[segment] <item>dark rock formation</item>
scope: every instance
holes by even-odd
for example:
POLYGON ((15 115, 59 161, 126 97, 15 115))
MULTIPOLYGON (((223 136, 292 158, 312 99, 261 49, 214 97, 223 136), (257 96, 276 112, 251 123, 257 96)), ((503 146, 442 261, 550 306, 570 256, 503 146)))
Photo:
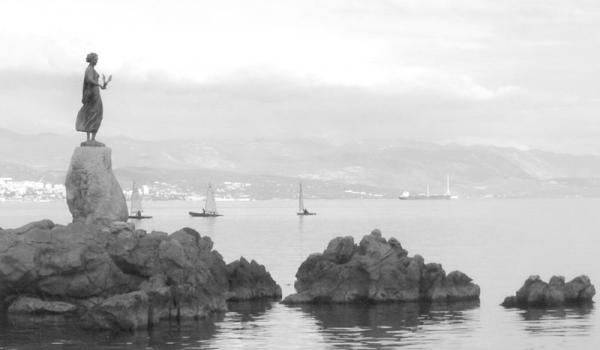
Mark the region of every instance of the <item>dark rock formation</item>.
POLYGON ((65 182, 68 206, 73 218, 74 223, 98 224, 109 225, 115 221, 128 221, 128 212, 125 198, 118 182, 112 171, 111 149, 104 147, 77 147, 72 156, 65 182))
POLYGON ((354 244, 353 238, 349 236, 336 238, 330 241, 324 252, 310 255, 301 265, 296 275, 295 287, 298 293, 286 297, 283 302, 288 304, 301 303, 347 303, 363 301, 377 302, 436 301, 477 300, 481 291, 466 274, 456 271, 452 272, 447 275, 440 264, 432 263, 425 264, 422 256, 409 257, 407 252, 395 238, 383 239, 379 230, 374 230, 371 234, 364 236, 358 245, 354 244))
POLYGON ((548 283, 544 282, 537 274, 529 277, 521 288, 517 291, 515 296, 506 297, 501 305, 507 307, 518 307, 525 308, 531 306, 541 307, 588 303, 592 301, 592 299, 595 294, 595 289, 588 277, 584 275, 579 276, 566 283, 564 277, 560 276, 553 276, 548 283))
POLYGON ((280 286, 275 283, 270 274, 266 270, 264 266, 259 264, 253 260, 249 263, 243 256, 238 260, 227 265, 227 272, 229 287, 228 300, 235 301, 250 300, 267 298, 280 299, 282 295, 280 286))
POLYGON ((110 329, 131 329, 152 324, 163 318, 203 317, 212 312, 226 310, 226 300, 229 295, 239 299, 269 296, 269 291, 281 291, 262 266, 242 260, 227 267, 220 254, 213 249, 213 242, 192 229, 185 228, 170 235, 160 232, 147 233, 142 230, 135 230, 132 224, 115 223, 111 226, 91 225, 75 223, 66 226, 54 225, 51 221, 43 220, 12 230, 4 230, 0 236, 0 299, 9 313, 28 314, 73 314, 82 325, 110 329), (230 293, 229 285, 236 286, 230 293))

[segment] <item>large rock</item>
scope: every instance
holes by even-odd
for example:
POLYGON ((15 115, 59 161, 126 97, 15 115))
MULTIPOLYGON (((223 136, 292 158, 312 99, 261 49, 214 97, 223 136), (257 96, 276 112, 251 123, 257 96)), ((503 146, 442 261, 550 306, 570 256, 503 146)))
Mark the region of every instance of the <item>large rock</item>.
POLYGON ((118 223, 109 226, 75 223, 63 226, 44 220, 12 230, 4 230, 0 236, 0 300, 9 313, 33 314, 70 312, 79 318, 80 324, 90 327, 114 329, 132 329, 155 323, 160 319, 185 317, 200 318, 217 311, 225 311, 227 298, 231 296, 252 297, 267 296, 265 277, 269 273, 256 263, 240 263, 230 272, 220 254, 213 249, 213 242, 192 229, 185 228, 170 235, 160 232, 147 233, 128 224, 118 223), (232 280, 236 290, 230 291, 232 280))
POLYGON ((128 213, 126 201, 121 188, 112 171, 111 158, 111 149, 106 147, 77 147, 72 156, 65 182, 68 207, 72 215, 74 223, 99 224, 108 225, 115 221, 127 221, 128 213))
POLYGON ((447 275, 440 264, 431 263, 425 264, 422 256, 409 257, 407 252, 395 238, 384 239, 379 230, 374 230, 371 234, 364 236, 357 246, 351 236, 332 239, 323 253, 312 254, 301 264, 296 275, 295 287, 298 293, 286 297, 283 302, 288 304, 301 303, 346 303, 367 301, 374 302, 407 301, 440 301, 477 300, 481 291, 466 274, 456 271, 447 275))
POLYGON ((531 306, 540 307, 546 307, 590 303, 595 293, 595 289, 588 277, 584 275, 579 276, 566 283, 564 277, 560 276, 553 276, 548 284, 537 275, 534 275, 529 277, 521 288, 517 291, 515 296, 506 297, 501 306, 510 307, 517 307, 526 308, 531 306))

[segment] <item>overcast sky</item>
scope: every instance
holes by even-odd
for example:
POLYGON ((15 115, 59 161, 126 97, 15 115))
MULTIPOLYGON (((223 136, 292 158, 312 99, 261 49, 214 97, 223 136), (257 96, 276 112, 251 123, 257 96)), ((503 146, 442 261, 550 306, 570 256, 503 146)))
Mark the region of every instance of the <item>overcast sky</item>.
POLYGON ((234 1, 0 1, 0 127, 22 132, 74 132, 75 117, 81 105, 81 88, 87 52, 99 53, 98 72, 114 75, 108 90, 102 91, 105 113, 99 136, 120 134, 145 139, 192 137, 216 139, 266 137, 283 138, 295 135, 346 140, 359 138, 404 139, 445 142, 480 143, 578 153, 600 154, 600 2, 591 0, 494 1, 375 1, 246 0, 234 1))

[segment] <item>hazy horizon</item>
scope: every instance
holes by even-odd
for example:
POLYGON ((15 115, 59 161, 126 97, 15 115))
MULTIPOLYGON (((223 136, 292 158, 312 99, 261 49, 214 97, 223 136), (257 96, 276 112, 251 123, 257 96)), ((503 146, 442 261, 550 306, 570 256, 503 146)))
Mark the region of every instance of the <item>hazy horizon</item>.
MULTIPOLYGON (((355 138, 331 138, 326 135, 303 135, 290 137, 286 136, 251 136, 239 138, 215 136, 203 137, 199 139, 192 136, 186 137, 147 138, 142 135, 133 135, 122 133, 116 133, 102 137, 110 140, 123 139, 147 143, 195 142, 202 144, 221 141, 226 142, 234 141, 238 143, 273 142, 312 142, 326 143, 333 146, 342 146, 352 144, 359 146, 363 144, 368 144, 372 147, 407 147, 435 145, 441 147, 487 147, 508 150, 512 149, 524 152, 543 152, 549 154, 554 154, 578 157, 600 157, 600 153, 573 152, 529 147, 522 145, 507 145, 497 144, 483 140, 476 142, 422 140, 393 137, 374 140, 366 138, 361 139, 355 138)), ((5 131, 27 137, 34 137, 40 135, 52 135, 73 140, 75 148, 78 142, 83 141, 85 135, 62 131, 23 131, 0 127, 0 132, 5 131)))
POLYGON ((279 1, 167 2, 78 2, 6 1, 0 15, 0 65, 0 126, 20 133, 74 133, 75 116, 81 105, 81 84, 86 54, 92 50, 100 55, 97 72, 114 75, 113 83, 102 94, 105 110, 99 137, 122 135, 143 140, 174 139, 232 139, 316 137, 337 141, 380 139, 404 139, 439 143, 478 144, 576 154, 600 154, 596 113, 600 104, 598 82, 589 78, 597 74, 600 48, 596 34, 600 28, 600 4, 586 1, 511 1, 500 3, 489 1, 426 2, 392 1, 354 2, 279 1))

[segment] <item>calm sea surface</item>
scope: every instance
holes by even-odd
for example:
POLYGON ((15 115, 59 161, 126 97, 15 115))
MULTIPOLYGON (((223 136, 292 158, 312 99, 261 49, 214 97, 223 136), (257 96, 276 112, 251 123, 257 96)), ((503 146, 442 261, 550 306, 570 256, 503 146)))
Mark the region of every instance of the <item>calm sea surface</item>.
MULTIPOLYGON (((274 302, 231 304, 230 311, 206 321, 186 321, 179 325, 165 322, 150 332, 144 330, 129 334, 81 331, 74 325, 57 322, 38 326, 15 319, 0 319, 0 349, 236 349, 377 349, 381 348, 440 349, 600 349, 600 315, 594 307, 544 310, 507 310, 499 306, 504 297, 515 292, 530 274, 540 274, 546 281, 554 274, 564 275, 569 280, 579 274, 587 274, 596 284, 600 283, 600 199, 534 199, 528 200, 465 200, 443 201, 357 200, 311 200, 306 203, 310 210, 318 212, 318 216, 300 217, 295 215, 296 201, 219 202, 218 206, 225 216, 217 218, 190 218, 186 211, 201 209, 200 202, 145 202, 146 213, 156 218, 136 224, 139 228, 172 232, 187 225, 210 237, 227 262, 244 256, 264 264, 287 295, 293 292, 294 276, 299 265, 311 252, 322 252, 331 238, 341 235, 352 235, 357 241, 374 228, 380 228, 385 238, 396 237, 410 255, 421 254, 427 262, 440 262, 447 272, 457 269, 466 273, 480 285, 482 293, 480 303, 440 305, 394 304, 367 306, 312 306, 290 307, 274 302)), ((9 228, 46 217, 58 223, 69 223, 70 215, 64 202, 41 203, 0 202, 0 227, 9 228)))

